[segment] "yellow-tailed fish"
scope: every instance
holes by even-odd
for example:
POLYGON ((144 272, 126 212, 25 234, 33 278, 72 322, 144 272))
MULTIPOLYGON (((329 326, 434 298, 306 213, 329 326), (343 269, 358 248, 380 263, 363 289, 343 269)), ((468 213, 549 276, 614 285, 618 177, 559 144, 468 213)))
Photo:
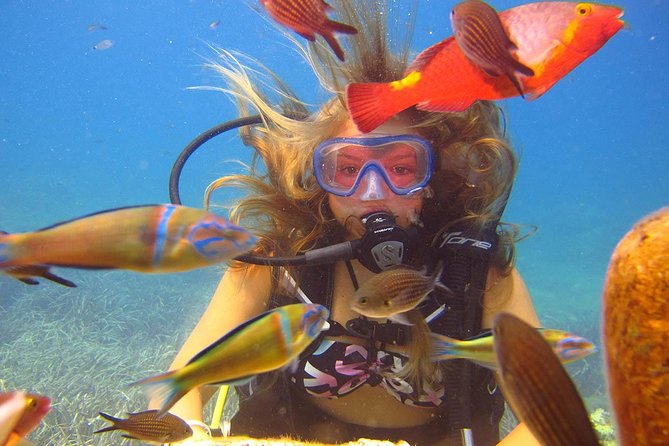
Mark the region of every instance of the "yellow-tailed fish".
POLYGON ((148 410, 143 412, 129 413, 127 419, 117 418, 102 412, 98 414, 113 424, 94 432, 95 433, 102 433, 117 430, 121 430, 126 432, 122 437, 158 443, 174 443, 183 440, 192 436, 193 432, 189 424, 182 419, 172 414, 168 413, 160 415, 157 410, 148 410))
POLYGON ((388 269, 374 276, 361 285, 352 298, 351 309, 364 316, 375 318, 387 318, 399 323, 412 325, 404 313, 416 308, 435 288, 451 295, 451 290, 440 282, 441 273, 443 268, 440 262, 431 275, 426 275, 424 271, 404 266, 399 266, 388 269))
POLYGON ((517 317, 507 313, 499 313, 494 319, 494 345, 503 394, 521 421, 525 422, 532 433, 543 446, 594 446, 599 444, 589 420, 587 411, 579 396, 576 388, 549 344, 537 330, 517 317))
POLYGON ((256 239, 245 229, 232 224, 223 218, 203 210, 174 205, 151 205, 116 209, 100 212, 54 225, 30 233, 0 234, 0 271, 30 284, 36 283, 32 276, 42 277, 69 286, 75 285, 48 272, 49 266, 95 269, 123 269, 149 273, 161 273, 185 271, 222 262, 248 251, 254 246, 256 239))
POLYGON ((484 1, 478 0, 465 0, 456 5, 451 12, 451 21, 455 40, 465 56, 490 76, 506 75, 513 84, 520 95, 525 96, 517 75, 521 74, 525 76, 534 76, 534 71, 513 57, 512 51, 517 50, 517 46, 510 39, 495 9, 484 1))
POLYGON ((192 358, 184 367, 138 381, 133 384, 148 385, 150 393, 163 401, 159 414, 165 413, 181 398, 192 389, 209 384, 234 384, 244 382, 258 374, 279 369, 290 364, 317 338, 321 331, 329 328, 328 322, 329 312, 327 308, 316 304, 293 304, 267 311, 235 328, 192 358))
MULTIPOLYGON (((432 342, 432 361, 440 361, 454 359, 468 359, 492 370, 496 370, 496 360, 493 346, 495 337, 492 333, 467 340, 459 340, 431 332, 432 342)), ((562 363, 567 363, 581 359, 593 353, 596 349, 594 345, 586 339, 564 331, 545 328, 534 329, 551 347, 562 363)))

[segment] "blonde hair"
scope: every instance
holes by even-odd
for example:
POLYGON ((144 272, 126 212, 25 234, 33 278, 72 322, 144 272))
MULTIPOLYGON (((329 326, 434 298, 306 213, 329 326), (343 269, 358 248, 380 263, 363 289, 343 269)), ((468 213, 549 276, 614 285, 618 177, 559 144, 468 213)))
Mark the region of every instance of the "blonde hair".
MULTIPOLYGON (((231 219, 251 230, 260 240, 255 252, 285 256, 332 243, 343 236, 343 230, 334 219, 327 205, 326 194, 318 185, 312 173, 312 157, 315 146, 324 140, 335 136, 349 119, 344 100, 344 88, 350 82, 389 82, 401 78, 408 65, 416 2, 403 19, 393 17, 401 8, 392 8, 386 0, 366 0, 355 2, 336 0, 330 2, 339 15, 338 20, 356 27, 359 34, 338 38, 345 46, 346 62, 339 62, 323 44, 316 42, 306 47, 287 34, 304 55, 323 87, 334 96, 313 114, 276 75, 256 62, 223 50, 218 50, 219 60, 209 64, 228 84, 223 90, 235 99, 241 116, 260 114, 263 124, 240 130, 244 142, 256 150, 249 174, 225 176, 214 182, 207 192, 220 187, 239 187, 248 193, 230 209, 231 219), (250 68, 251 63, 260 67, 256 71, 250 68), (258 167, 260 161, 266 169, 258 167)), ((425 199, 422 216, 424 238, 430 238, 457 222, 466 221, 475 229, 496 225, 510 191, 517 167, 516 158, 501 129, 499 109, 494 103, 479 101, 464 112, 455 114, 425 112, 412 108, 403 112, 411 127, 432 142, 438 162, 430 184, 433 194, 425 199)), ((404 373, 412 378, 430 376, 435 369, 423 354, 412 356, 411 352, 424 352, 429 338, 415 330, 410 347, 411 362, 404 373)), ((507 274, 513 261, 513 238, 503 236, 493 265, 507 274)))

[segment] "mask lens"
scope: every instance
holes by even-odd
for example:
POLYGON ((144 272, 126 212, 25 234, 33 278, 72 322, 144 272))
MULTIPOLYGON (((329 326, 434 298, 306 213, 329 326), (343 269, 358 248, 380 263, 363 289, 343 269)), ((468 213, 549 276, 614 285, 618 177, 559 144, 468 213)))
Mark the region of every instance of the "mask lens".
POLYGON ((320 184, 326 191, 339 195, 348 196, 356 190, 364 176, 368 174, 369 169, 376 170, 395 194, 404 195, 415 191, 425 186, 429 180, 431 172, 431 149, 428 142, 414 135, 390 136, 366 138, 342 138, 326 141, 317 147, 314 158, 315 174, 320 184))

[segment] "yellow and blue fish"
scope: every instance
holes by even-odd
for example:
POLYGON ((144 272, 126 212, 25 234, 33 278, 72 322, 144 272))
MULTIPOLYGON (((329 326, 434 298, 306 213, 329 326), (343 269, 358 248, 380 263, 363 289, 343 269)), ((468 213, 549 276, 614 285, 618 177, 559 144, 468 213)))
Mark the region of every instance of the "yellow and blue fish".
MULTIPOLYGON (((467 340, 459 340, 431 332, 432 342, 432 361, 440 361, 454 359, 467 359, 492 370, 497 370, 496 359, 494 349, 494 341, 492 333, 467 340)), ((596 349, 593 343, 586 339, 561 330, 545 328, 537 328, 536 330, 551 347, 562 363, 569 363, 583 358, 593 353, 596 349)))
POLYGON ((151 394, 161 400, 162 406, 158 415, 165 413, 180 399, 191 390, 204 385, 217 384, 235 384, 244 382, 258 374, 279 369, 292 363, 318 336, 324 330, 328 329, 329 310, 321 305, 313 304, 292 304, 265 312, 241 324, 193 357, 184 367, 138 381, 133 384, 148 385, 151 394))
POLYGON ((34 232, 9 234, 0 232, 0 271, 29 284, 36 284, 34 277, 42 277, 70 287, 74 284, 49 272, 49 266, 95 269, 124 269, 147 273, 161 273, 185 271, 226 261, 253 248, 257 239, 243 228, 235 225, 221 217, 203 210, 174 205, 149 205, 114 209, 92 214, 50 226, 34 232))

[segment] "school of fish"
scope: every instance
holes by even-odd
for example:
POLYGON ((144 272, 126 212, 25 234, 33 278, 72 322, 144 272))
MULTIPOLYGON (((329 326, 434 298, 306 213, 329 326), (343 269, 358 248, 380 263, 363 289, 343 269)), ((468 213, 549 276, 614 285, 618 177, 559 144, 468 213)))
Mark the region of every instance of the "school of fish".
MULTIPOLYGON (((407 70, 403 78, 389 83, 351 83, 346 88, 346 103, 352 119, 361 132, 370 132, 394 115, 412 106, 422 110, 436 112, 462 112, 478 100, 497 100, 518 96, 518 91, 508 76, 493 77, 488 74, 465 55, 453 35, 421 52, 407 70)), ((508 37, 517 47, 514 56, 516 60, 533 71, 533 76, 517 75, 518 82, 527 99, 535 99, 542 95, 558 81, 598 50, 623 27, 622 10, 618 7, 592 3, 560 2, 539 2, 522 5, 500 12, 499 17, 508 37)))
POLYGON ((328 329, 329 310, 321 305, 313 304, 293 304, 280 307, 266 312, 240 325, 203 350, 191 359, 184 367, 138 381, 133 384, 147 386, 149 393, 162 401, 159 414, 164 414, 181 398, 192 389, 209 384, 219 384, 233 385, 245 382, 257 374, 279 369, 292 363, 316 338, 322 331, 328 329))
POLYGON ((27 233, 0 234, 0 271, 29 284, 36 284, 34 277, 41 277, 69 286, 75 285, 50 273, 48 266, 94 269, 122 269, 148 273, 164 273, 185 271, 208 266, 226 261, 253 248, 256 240, 249 232, 216 215, 203 210, 174 205, 153 205, 121 208, 96 213, 27 233))

